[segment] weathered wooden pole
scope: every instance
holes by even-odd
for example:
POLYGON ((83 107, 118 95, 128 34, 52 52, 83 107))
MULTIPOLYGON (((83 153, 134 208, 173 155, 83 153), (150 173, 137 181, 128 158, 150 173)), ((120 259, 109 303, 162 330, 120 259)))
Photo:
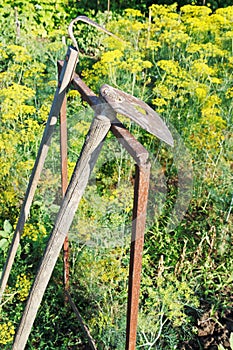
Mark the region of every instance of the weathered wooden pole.
MULTIPOLYGON (((60 151, 61 163, 60 161, 61 167, 61 182, 62 198, 64 198, 68 185, 68 148, 67 141, 68 143, 67 126, 67 96, 65 96, 61 107, 60 116, 60 151)), ((64 291, 68 293, 69 287, 69 245, 68 234, 64 241, 63 250, 63 273, 64 291)), ((58 73, 60 77, 61 69, 58 64, 58 73)), ((69 301, 68 300, 67 294, 65 292, 65 302, 69 301)))
POLYGON ((71 180, 57 216, 56 221, 39 268, 35 280, 31 289, 27 303, 18 329, 13 344, 12 350, 24 350, 39 307, 51 276, 66 236, 68 232, 81 198, 88 182, 89 177, 100 152, 104 138, 109 130, 111 125, 110 120, 104 115, 99 115, 93 119, 92 123, 84 145, 79 159, 74 170, 71 180))
POLYGON ((50 145, 51 139, 57 120, 64 98, 67 89, 74 73, 78 58, 78 50, 69 47, 66 55, 66 59, 61 73, 59 82, 56 91, 42 139, 38 153, 28 186, 18 221, 9 252, 2 274, 0 282, 0 303, 9 277, 9 276, 15 257, 20 241, 20 239, 25 223, 27 219, 32 202, 43 167, 48 151, 50 145))

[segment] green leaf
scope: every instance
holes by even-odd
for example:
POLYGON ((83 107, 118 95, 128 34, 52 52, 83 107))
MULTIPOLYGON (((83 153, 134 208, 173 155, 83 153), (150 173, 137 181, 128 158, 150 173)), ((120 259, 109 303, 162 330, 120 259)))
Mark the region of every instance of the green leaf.
POLYGON ((8 240, 4 238, 0 240, 0 249, 5 250, 7 248, 8 244, 8 240))
POLYGON ((1 230, 0 232, 0 236, 6 238, 10 237, 8 236, 10 235, 6 232, 1 230))
POLYGON ((4 231, 8 233, 11 233, 12 231, 12 226, 8 220, 5 220, 4 223, 4 231))
POLYGON ((230 335, 230 346, 232 350, 233 350, 233 331, 230 335))
POLYGON ((218 346, 218 350, 225 350, 225 349, 221 344, 218 346))

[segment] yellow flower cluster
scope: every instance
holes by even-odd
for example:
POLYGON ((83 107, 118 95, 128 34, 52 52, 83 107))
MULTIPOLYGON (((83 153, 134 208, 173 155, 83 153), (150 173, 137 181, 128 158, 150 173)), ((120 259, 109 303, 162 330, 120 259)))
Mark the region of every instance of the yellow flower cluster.
POLYGON ((0 44, 0 53, 5 66, 7 63, 7 71, 0 72, 0 100, 1 106, 0 117, 1 121, 0 130, 1 135, 0 146, 0 158, 1 168, 0 181, 2 185, 0 197, 0 213, 3 209, 5 216, 6 202, 9 206, 14 205, 18 206, 19 202, 18 196, 22 197, 22 193, 25 189, 25 184, 32 168, 32 160, 29 155, 33 153, 31 147, 33 143, 39 141, 43 128, 42 122, 37 117, 37 111, 35 105, 35 98, 36 92, 35 87, 42 83, 41 77, 43 76, 46 66, 33 59, 26 46, 0 44))
POLYGON ((203 84, 198 84, 196 88, 195 89, 195 94, 197 97, 199 101, 199 102, 203 102, 206 98, 209 90, 207 85, 203 84))
POLYGON ((131 58, 131 57, 126 60, 127 61, 122 62, 119 68, 121 68, 125 70, 127 70, 132 73, 136 73, 141 72, 146 69, 152 67, 152 63, 151 62, 147 60, 143 60, 140 58, 131 58))
POLYGON ((115 63, 119 62, 123 55, 123 53, 118 49, 110 51, 104 53, 101 58, 101 63, 106 64, 106 63, 108 64, 115 63))
POLYGON ((221 111, 219 107, 221 104, 221 100, 216 94, 206 98, 201 111, 201 117, 198 123, 192 126, 191 140, 195 143, 195 148, 202 149, 211 150, 214 156, 218 150, 221 143, 225 138, 224 135, 224 131, 227 125, 226 121, 221 117, 221 111))
POLYGON ((26 237, 32 240, 33 241, 37 241, 40 237, 40 239, 46 236, 47 234, 46 228, 41 224, 40 223, 34 224, 26 223, 24 227, 23 233, 22 234, 22 238, 25 237, 26 237))
POLYGON ((0 344, 5 345, 13 341, 13 339, 15 332, 15 328, 12 323, 12 322, 8 321, 10 322, 4 323, 0 323, 0 344))
POLYGON ((32 115, 36 111, 34 106, 26 103, 26 101, 34 97, 35 92, 31 88, 17 84, 18 83, 14 83, 9 87, 5 88, 0 91, 0 97, 2 100, 2 119, 4 122, 8 122, 17 120, 17 118, 22 117, 26 115, 32 115))
POLYGON ((233 87, 232 87, 228 89, 227 88, 226 94, 226 98, 229 99, 233 98, 233 87))
POLYGON ((187 52, 192 53, 198 53, 202 59, 204 59, 210 57, 223 57, 227 55, 227 50, 223 50, 219 48, 219 46, 210 42, 208 43, 201 44, 191 43, 187 48, 187 52))
POLYGON ((168 74, 173 76, 177 76, 179 71, 179 65, 177 61, 169 60, 162 60, 158 61, 157 65, 168 74))
POLYGON ((197 77, 198 78, 205 78, 209 76, 213 76, 216 73, 214 68, 209 66, 208 65, 208 64, 201 60, 196 60, 192 62, 191 73, 197 77))
POLYGON ((17 45, 9 45, 7 46, 9 53, 14 55, 14 61, 18 63, 26 63, 27 61, 32 59, 32 58, 25 47, 17 45))
POLYGON ((23 273, 17 276, 17 278, 16 285, 15 285, 17 292, 17 298, 21 301, 23 301, 27 299, 31 286, 31 282, 30 277, 23 273))
POLYGON ((150 311, 148 315, 152 317, 154 316, 163 313, 172 323, 174 327, 180 327, 183 323, 188 322, 188 318, 185 312, 185 305, 189 305, 193 307, 198 307, 199 303, 198 299, 195 295, 193 290, 190 287, 187 281, 180 281, 173 275, 167 275, 166 277, 162 276, 159 276, 156 281, 157 283, 156 287, 152 285, 149 280, 147 290, 148 298, 146 302, 147 307, 150 311), (155 301, 152 305, 151 300, 155 301))
POLYGON ((177 13, 176 14, 177 9, 177 5, 175 2, 174 4, 167 6, 169 5, 161 5, 153 4, 150 8, 150 12, 152 17, 157 18, 157 17, 160 18, 162 17, 163 19, 168 17, 175 18, 173 17, 177 18, 179 17, 177 13))
POLYGON ((142 15, 141 11, 134 9, 129 8, 125 10, 125 13, 127 17, 143 17, 143 13, 142 15))

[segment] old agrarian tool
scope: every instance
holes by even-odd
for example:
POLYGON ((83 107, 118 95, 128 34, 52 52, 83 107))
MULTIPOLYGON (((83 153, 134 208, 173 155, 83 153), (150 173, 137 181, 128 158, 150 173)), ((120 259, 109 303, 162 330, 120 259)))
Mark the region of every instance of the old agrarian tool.
POLYGON ((85 16, 79 16, 70 23, 68 30, 69 35, 73 42, 74 48, 69 46, 65 59, 65 63, 63 66, 55 95, 53 101, 47 122, 34 166, 27 189, 16 228, 8 255, 2 274, 0 281, 0 303, 6 287, 9 276, 15 257, 20 242, 20 238, 24 228, 25 223, 27 219, 32 202, 44 164, 50 144, 52 135, 63 103, 65 94, 73 77, 78 60, 79 52, 77 42, 73 34, 73 24, 78 21, 81 21, 89 24, 103 31, 107 34, 116 37, 116 36, 107 30, 85 16))
MULTIPOLYGON (((110 127, 110 120, 113 118, 108 118, 103 114, 99 113, 94 119, 86 139, 83 150, 68 188, 67 193, 63 201, 52 233, 34 283, 31 290, 27 304, 16 335, 12 349, 16 349, 23 350, 25 346, 38 309, 45 290, 60 251, 61 245, 63 244, 74 214, 82 195, 93 167, 98 157, 102 145, 101 144, 110 127)), ((75 48, 69 48, 66 57, 60 76, 58 85, 41 143, 22 207, 16 230, 11 245, 7 260, 2 273, 0 287, 0 301, 4 292, 18 247, 23 229, 28 216, 31 205, 50 144, 52 134, 64 101, 65 95, 73 76, 78 59, 78 46, 73 34, 73 26, 74 22, 81 21, 92 25, 112 36, 117 37, 110 32, 88 18, 84 16, 79 16, 69 24, 69 34, 74 44, 75 48)), ((115 111, 109 112, 109 115, 115 111)))
MULTIPOLYGON (((133 120, 146 130, 169 144, 173 146, 173 139, 167 127, 160 118, 148 105, 132 96, 107 85, 102 85, 99 99, 88 87, 84 87, 85 91, 82 96, 89 101, 96 113, 87 136, 79 159, 77 163, 67 190, 64 197, 45 251, 28 299, 21 321, 14 340, 12 350, 20 350, 24 349, 44 293, 52 273, 80 200, 86 187, 91 172, 100 152, 105 136, 111 127, 114 133, 118 135, 120 142, 127 144, 128 149, 133 151, 134 160, 139 161, 136 173, 134 200, 134 206, 130 262, 129 285, 129 299, 128 306, 126 350, 135 350, 138 307, 143 245, 143 236, 145 224, 146 208, 149 179, 149 166, 147 162, 148 152, 124 128, 116 117, 116 113, 122 114, 133 120), (143 159, 140 157, 144 151, 143 159)), ((14 257, 23 227, 27 217, 50 142, 51 135, 63 102, 67 88, 72 82, 74 86, 77 78, 73 79, 75 67, 78 59, 78 46, 73 34, 73 24, 79 20, 95 26, 108 34, 112 34, 85 16, 79 16, 69 24, 69 34, 75 45, 75 49, 69 48, 75 54, 67 74, 66 71, 70 61, 68 54, 63 66, 58 86, 38 155, 30 181, 14 238, 1 283, 1 288, 3 292, 14 257)))
POLYGON ((161 140, 172 146, 174 145, 172 136, 169 130, 164 122, 158 114, 149 106, 144 102, 137 98, 131 95, 110 86, 104 83, 100 90, 101 95, 108 104, 112 107, 115 112, 123 115, 128 117, 139 125, 145 130, 154 135, 161 140))

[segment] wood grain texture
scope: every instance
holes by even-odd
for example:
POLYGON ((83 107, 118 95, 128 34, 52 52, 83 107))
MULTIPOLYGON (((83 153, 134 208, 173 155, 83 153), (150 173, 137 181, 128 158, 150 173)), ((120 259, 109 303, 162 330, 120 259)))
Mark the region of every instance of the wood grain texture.
POLYGON ((15 232, 12 241, 8 255, 2 274, 0 282, 0 303, 2 298, 10 273, 20 241, 20 237, 27 219, 32 202, 43 167, 48 151, 53 133, 58 117, 65 95, 67 89, 71 80, 77 63, 78 55, 77 50, 69 48, 66 55, 67 59, 62 69, 60 79, 60 83, 58 84, 47 122, 41 142, 36 160, 29 182, 20 214, 15 232))
POLYGON ((31 289, 27 303, 17 332, 14 341, 12 350, 23 350, 25 347, 33 324, 39 307, 41 303, 43 296, 57 260, 64 241, 74 217, 76 211, 81 198, 88 182, 89 177, 100 152, 102 146, 102 142, 110 128, 111 124, 109 119, 106 116, 100 115, 94 118, 78 161, 75 168, 65 196, 63 200, 52 232, 45 251, 33 285, 31 289))

